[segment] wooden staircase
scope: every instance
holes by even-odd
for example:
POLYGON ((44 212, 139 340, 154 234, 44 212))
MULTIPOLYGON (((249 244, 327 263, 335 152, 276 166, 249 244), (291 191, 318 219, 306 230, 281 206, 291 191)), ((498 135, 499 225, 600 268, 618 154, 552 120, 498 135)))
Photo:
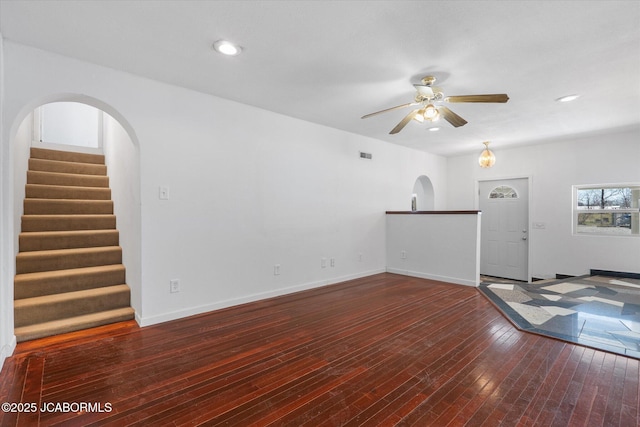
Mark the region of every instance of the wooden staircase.
POLYGON ((122 264, 122 255, 107 173, 103 155, 90 154, 31 148, 21 231, 19 238, 19 252, 16 258, 16 274, 14 284, 14 306, 15 334, 18 342, 133 319, 134 311, 130 306, 130 290, 125 281, 125 268, 122 264))

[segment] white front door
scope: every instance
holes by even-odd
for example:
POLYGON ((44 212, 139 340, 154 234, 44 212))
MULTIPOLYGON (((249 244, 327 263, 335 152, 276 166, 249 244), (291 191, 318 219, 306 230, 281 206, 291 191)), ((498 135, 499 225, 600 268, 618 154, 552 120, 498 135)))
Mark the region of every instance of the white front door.
POLYGON ((528 281, 528 249, 529 245, 528 214, 528 178, 523 178, 505 180, 483 181, 479 182, 479 208, 482 212, 481 223, 481 274, 490 276, 528 281))

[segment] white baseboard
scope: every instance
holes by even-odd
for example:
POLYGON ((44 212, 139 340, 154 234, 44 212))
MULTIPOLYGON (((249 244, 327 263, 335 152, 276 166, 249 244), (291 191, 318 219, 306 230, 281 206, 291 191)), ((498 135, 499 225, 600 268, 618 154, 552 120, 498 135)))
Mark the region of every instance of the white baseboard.
POLYGON ((134 316, 134 320, 137 322, 138 326, 142 326, 142 319, 138 311, 136 311, 134 316))
POLYGON ((13 353, 15 349, 17 344, 16 337, 15 335, 12 335, 10 342, 2 346, 2 348, 0 351, 0 370, 2 369, 5 359, 11 356, 13 353))
POLYGON ((148 317, 140 316, 136 312, 136 321, 142 327, 148 326, 182 318, 226 308, 233 306, 257 301, 311 289, 378 274, 387 271, 384 269, 378 269, 359 273, 332 278, 325 280, 307 283, 260 293, 248 295, 243 297, 229 299, 211 304, 207 304, 186 309, 161 314, 148 317))
POLYGON ((437 275, 423 272, 414 271, 391 268, 387 267, 386 271, 390 273, 398 274, 407 276, 427 279, 440 281, 450 283, 468 286, 477 287, 479 284, 479 277, 475 280, 446 276, 437 275))

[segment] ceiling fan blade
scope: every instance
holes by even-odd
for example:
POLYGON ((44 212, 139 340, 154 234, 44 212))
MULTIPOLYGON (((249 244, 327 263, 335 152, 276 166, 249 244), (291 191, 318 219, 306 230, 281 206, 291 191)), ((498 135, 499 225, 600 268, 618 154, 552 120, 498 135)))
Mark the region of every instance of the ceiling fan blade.
POLYGON ((473 95, 453 96, 449 96, 444 99, 445 101, 453 103, 461 103, 465 102, 472 103, 506 103, 509 99, 508 94, 488 94, 486 95, 473 95))
POLYGON ((418 113, 419 109, 418 111, 417 109, 412 111, 403 118, 390 132, 390 134, 395 134, 401 131, 415 116, 418 113))
POLYGON ((400 105, 382 110, 362 116, 361 119, 364 119, 372 116, 391 111, 398 109, 404 108, 410 106, 418 105, 418 103, 414 102, 410 103, 406 104, 400 105))
POLYGON ((456 127, 464 126, 467 122, 467 121, 446 107, 440 106, 438 109, 439 113, 452 125, 456 127))

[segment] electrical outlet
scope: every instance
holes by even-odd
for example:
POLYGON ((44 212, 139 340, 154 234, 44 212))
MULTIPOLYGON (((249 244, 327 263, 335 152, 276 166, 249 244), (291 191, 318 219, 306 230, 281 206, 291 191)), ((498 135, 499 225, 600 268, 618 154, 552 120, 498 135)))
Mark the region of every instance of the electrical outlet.
POLYGON ((331 258, 330 261, 330 265, 331 267, 335 267, 335 258, 331 258))
POLYGON ((326 268, 327 264, 327 259, 325 258, 321 258, 321 268, 326 268))
POLYGON ((401 259, 405 259, 407 258, 407 254, 406 251, 402 250, 404 251, 400 251, 402 252, 400 253, 401 259))
POLYGON ((274 275, 280 275, 280 264, 276 264, 275 266, 274 264, 274 275))
POLYGON ((170 280, 170 293, 175 293, 180 292, 181 289, 180 284, 180 280, 176 279, 172 279, 174 280, 170 280))

